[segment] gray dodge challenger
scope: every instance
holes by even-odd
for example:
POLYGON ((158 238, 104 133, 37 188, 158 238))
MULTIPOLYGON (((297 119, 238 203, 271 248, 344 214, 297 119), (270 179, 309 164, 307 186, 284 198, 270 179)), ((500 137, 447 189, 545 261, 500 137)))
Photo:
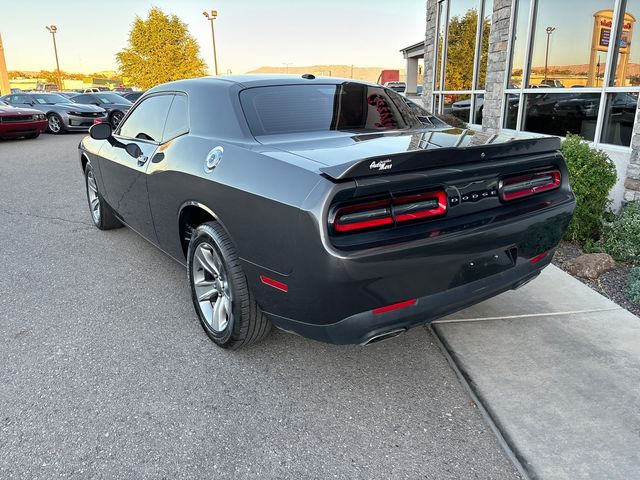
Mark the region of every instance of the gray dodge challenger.
POLYGON ((575 202, 558 138, 544 137, 517 140, 501 135, 450 127, 388 88, 346 79, 287 76, 250 75, 183 80, 161 85, 147 91, 114 131, 107 122, 94 125, 78 147, 91 217, 96 227, 107 230, 125 225, 186 267, 194 307, 206 333, 220 347, 237 348, 252 344, 267 335, 272 326, 316 340, 338 344, 365 344, 382 340, 529 282, 549 263, 573 213, 575 202))

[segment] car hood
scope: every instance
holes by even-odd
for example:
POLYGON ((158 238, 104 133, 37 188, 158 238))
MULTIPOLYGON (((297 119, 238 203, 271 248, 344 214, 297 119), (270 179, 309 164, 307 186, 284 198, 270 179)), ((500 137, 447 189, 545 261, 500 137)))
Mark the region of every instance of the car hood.
POLYGON ((39 114, 42 113, 38 110, 33 109, 16 107, 0 105, 0 116, 9 115, 30 115, 39 114))
POLYGON ((519 139, 507 134, 494 134, 471 129, 444 128, 403 131, 379 132, 355 135, 336 131, 319 133, 317 137, 312 137, 308 134, 277 135, 256 138, 263 144, 317 162, 321 171, 331 177, 339 179, 360 173, 364 174, 377 173, 375 169, 370 168, 371 162, 392 160, 393 172, 407 170, 451 165, 466 162, 495 159, 513 155, 520 155, 559 150, 560 144, 556 137, 547 137, 541 136, 519 139))
POLYGON ((63 109, 67 111, 76 111, 85 113, 98 112, 106 112, 103 108, 97 106, 81 104, 77 103, 70 102, 68 103, 61 103, 50 106, 53 107, 57 107, 63 109))

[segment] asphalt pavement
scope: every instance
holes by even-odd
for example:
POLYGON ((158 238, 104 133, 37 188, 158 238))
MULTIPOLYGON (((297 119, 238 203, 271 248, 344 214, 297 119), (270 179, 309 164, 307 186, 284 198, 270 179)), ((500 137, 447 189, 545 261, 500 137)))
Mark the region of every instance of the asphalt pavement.
POLYGON ((326 345, 276 331, 258 346, 233 353, 216 348, 202 331, 191 305, 184 269, 126 228, 102 233, 91 225, 76 148, 83 135, 71 134, 61 136, 43 135, 37 140, 0 141, 0 479, 123 478, 408 479, 514 479, 519 476, 427 330, 419 327, 398 338, 367 347, 326 345))

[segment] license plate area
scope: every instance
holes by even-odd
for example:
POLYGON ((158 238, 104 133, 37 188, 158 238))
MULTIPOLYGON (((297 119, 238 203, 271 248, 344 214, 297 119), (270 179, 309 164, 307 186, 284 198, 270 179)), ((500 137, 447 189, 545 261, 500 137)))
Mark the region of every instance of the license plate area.
POLYGON ((465 284, 493 275, 506 271, 514 266, 517 258, 517 248, 511 248, 511 249, 496 251, 480 257, 468 262, 460 268, 454 277, 449 288, 453 288, 465 284))

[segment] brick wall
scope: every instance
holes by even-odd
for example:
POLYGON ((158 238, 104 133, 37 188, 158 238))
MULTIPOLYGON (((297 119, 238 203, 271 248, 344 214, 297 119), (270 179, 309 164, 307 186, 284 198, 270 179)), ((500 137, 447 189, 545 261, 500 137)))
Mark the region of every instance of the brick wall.
POLYGON ((489 52, 487 70, 486 90, 483 109, 483 130, 496 131, 500 129, 504 95, 505 75, 508 75, 508 65, 507 50, 508 50, 512 0, 495 0, 492 21, 492 26, 489 41, 489 52))
POLYGON ((433 111, 433 88, 434 76, 433 65, 435 57, 437 41, 436 42, 437 19, 437 0, 427 0, 426 5, 426 22, 425 45, 423 84, 423 102, 427 111, 433 111))

